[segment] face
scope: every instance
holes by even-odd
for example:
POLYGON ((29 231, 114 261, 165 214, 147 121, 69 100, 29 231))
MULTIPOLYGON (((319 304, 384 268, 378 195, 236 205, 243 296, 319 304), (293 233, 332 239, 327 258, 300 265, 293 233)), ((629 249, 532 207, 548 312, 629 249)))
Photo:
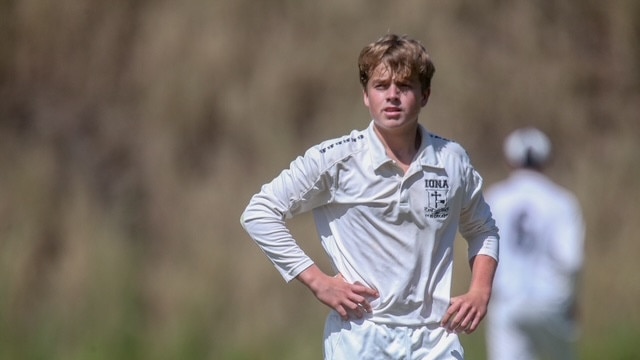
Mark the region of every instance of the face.
POLYGON ((426 105, 429 95, 429 90, 422 91, 420 82, 416 77, 409 79, 398 79, 389 72, 384 64, 380 64, 374 71, 364 91, 364 103, 367 106, 375 124, 380 128, 390 130, 415 126, 418 120, 418 116, 422 107, 426 105))

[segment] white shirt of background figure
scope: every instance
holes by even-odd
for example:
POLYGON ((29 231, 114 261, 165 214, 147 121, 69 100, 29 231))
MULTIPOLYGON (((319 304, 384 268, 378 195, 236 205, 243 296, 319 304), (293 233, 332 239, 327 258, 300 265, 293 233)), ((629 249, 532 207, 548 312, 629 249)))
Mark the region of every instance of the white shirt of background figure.
POLYGON ((493 293, 488 314, 487 344, 490 360, 510 359, 573 359, 575 355, 573 348, 577 330, 576 311, 577 286, 583 262, 584 225, 580 205, 571 192, 555 183, 541 172, 551 156, 551 144, 547 136, 536 128, 517 129, 506 138, 504 148, 506 160, 514 169, 508 178, 491 186, 485 194, 500 231, 501 245, 501 261, 495 276, 493 293))

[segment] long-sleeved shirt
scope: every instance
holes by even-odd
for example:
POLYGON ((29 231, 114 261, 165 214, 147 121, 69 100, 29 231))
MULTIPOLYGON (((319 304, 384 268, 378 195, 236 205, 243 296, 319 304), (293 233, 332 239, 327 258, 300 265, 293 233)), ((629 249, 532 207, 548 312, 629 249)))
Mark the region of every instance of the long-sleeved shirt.
POLYGON ((525 301, 533 305, 569 307, 574 303, 578 276, 583 265, 584 225, 580 206, 574 195, 567 190, 555 184, 543 174, 530 170, 516 170, 509 178, 490 187, 487 193, 487 200, 490 204, 501 233, 501 246, 502 260, 495 274, 492 301, 525 301))
POLYGON ((453 247, 458 231, 467 240, 469 258, 480 254, 498 258, 498 233, 490 211, 482 196, 482 178, 472 166, 466 153, 460 145, 428 132, 423 126, 419 127, 421 142, 417 155, 405 174, 389 157, 371 122, 368 128, 314 146, 292 162, 290 166, 253 196, 241 219, 243 226, 276 267, 286 281, 290 281, 313 263, 293 238, 285 224, 287 218, 312 210, 319 236, 334 268, 349 282, 360 282, 379 291, 380 297, 370 302, 374 310, 369 320, 379 323, 409 326, 438 323, 449 306, 454 254, 453 247))

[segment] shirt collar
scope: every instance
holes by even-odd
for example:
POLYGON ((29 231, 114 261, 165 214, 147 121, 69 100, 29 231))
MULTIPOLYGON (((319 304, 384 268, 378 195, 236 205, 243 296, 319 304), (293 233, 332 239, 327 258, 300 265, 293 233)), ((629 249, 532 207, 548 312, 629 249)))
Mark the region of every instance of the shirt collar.
POLYGON ((420 147, 418 151, 418 160, 422 166, 426 166, 438 168, 444 168, 444 165, 442 164, 440 156, 438 156, 443 145, 442 145, 440 141, 437 142, 433 139, 441 139, 441 138, 427 131, 423 126, 419 124, 419 129, 421 136, 421 143, 420 147))
POLYGON ((374 121, 372 120, 369 125, 366 131, 369 139, 370 151, 372 163, 375 170, 379 168, 386 163, 393 160, 387 156, 386 151, 384 145, 376 133, 374 129, 374 121))
MULTIPOLYGON (((428 132, 421 124, 418 124, 418 128, 421 138, 421 142, 417 157, 417 161, 423 166, 442 168, 439 157, 436 154, 436 149, 434 148, 433 135, 428 132)), ((372 164, 375 170, 387 163, 393 161, 386 153, 384 145, 374 130, 374 123, 372 120, 366 131, 369 138, 371 153, 372 164)))

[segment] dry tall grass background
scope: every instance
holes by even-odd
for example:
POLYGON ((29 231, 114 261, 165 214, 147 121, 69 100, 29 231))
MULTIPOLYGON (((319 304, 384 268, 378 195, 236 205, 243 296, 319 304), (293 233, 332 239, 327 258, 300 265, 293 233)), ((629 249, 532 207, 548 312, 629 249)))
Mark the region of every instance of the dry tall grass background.
MULTIPOLYGON (((423 41, 437 64, 431 98, 420 121, 433 131, 462 143, 488 184, 506 175, 500 152, 502 137, 517 126, 531 123, 550 133, 558 154, 549 175, 576 192, 583 205, 588 226, 587 259, 583 282, 581 351, 585 359, 637 359, 640 324, 639 208, 640 198, 640 2, 632 0, 516 1, 256 1, 8 0, 0 1, 0 359, 320 359, 322 323, 327 310, 299 283, 286 284, 239 226, 239 217, 251 195, 312 144, 368 125, 357 79, 356 59, 361 47, 388 32, 408 34, 423 41)), ((327 266, 310 219, 305 217, 292 221, 293 232, 322 267, 327 266)), ((481 332, 466 338, 469 359, 484 359, 481 332)), ((467 268, 458 265, 456 285, 463 284, 467 268)))

